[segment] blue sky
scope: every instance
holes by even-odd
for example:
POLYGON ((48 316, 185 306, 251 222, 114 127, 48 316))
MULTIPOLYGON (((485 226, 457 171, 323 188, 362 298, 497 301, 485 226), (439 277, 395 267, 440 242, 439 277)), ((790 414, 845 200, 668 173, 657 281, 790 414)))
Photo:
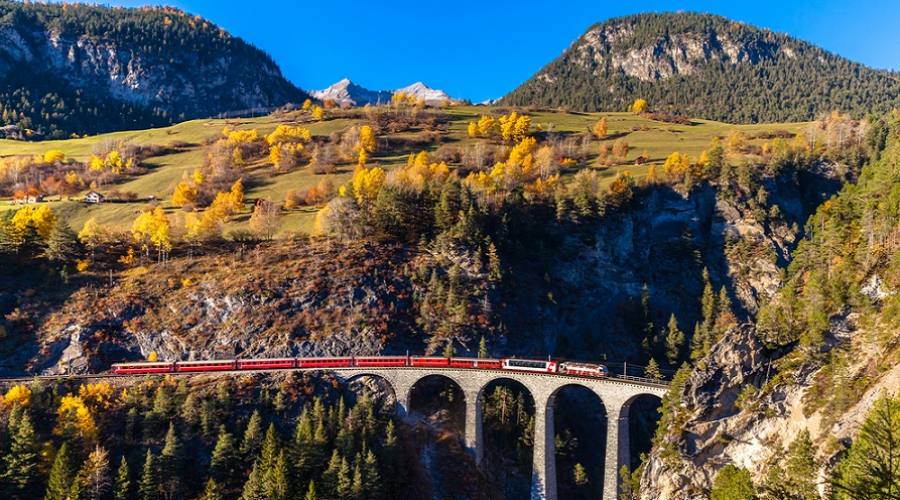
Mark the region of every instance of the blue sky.
MULTIPOLYGON (((393 89, 420 80, 451 95, 476 101, 504 95, 558 55, 590 25, 611 17, 646 11, 691 11, 710 12, 802 38, 841 55, 876 68, 900 70, 900 2, 884 0, 870 1, 805 0, 713 1, 680 2, 624 0, 492 1, 487 0, 391 2, 345 0, 329 1, 317 0, 295 1, 258 0, 238 3, 232 0, 181 0, 166 2, 209 19, 271 54, 288 78, 303 89, 320 89, 346 76, 371 89, 393 89)), ((127 6, 162 3, 157 1, 118 0, 103 3, 127 6)))

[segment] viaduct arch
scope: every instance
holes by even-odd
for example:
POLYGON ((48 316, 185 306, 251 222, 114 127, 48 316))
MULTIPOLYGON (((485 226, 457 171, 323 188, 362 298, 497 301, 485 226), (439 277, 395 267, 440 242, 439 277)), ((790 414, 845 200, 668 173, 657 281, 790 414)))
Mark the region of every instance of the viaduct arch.
POLYGON ((531 487, 531 500, 557 500, 555 452, 554 408, 555 397, 562 388, 568 386, 580 386, 596 394, 607 412, 607 424, 603 487, 603 499, 617 499, 618 469, 624 464, 629 464, 629 410, 633 401, 644 394, 662 398, 667 389, 666 385, 639 381, 633 381, 614 378, 590 379, 559 374, 537 374, 496 370, 481 370, 442 368, 404 368, 329 368, 349 380, 368 375, 382 379, 392 388, 397 401, 396 412, 402 418, 410 413, 411 392, 416 383, 430 375, 442 375, 458 385, 462 390, 465 402, 464 442, 477 464, 481 463, 484 451, 482 394, 490 382, 500 379, 510 379, 522 384, 531 395, 535 404, 534 442, 531 487))

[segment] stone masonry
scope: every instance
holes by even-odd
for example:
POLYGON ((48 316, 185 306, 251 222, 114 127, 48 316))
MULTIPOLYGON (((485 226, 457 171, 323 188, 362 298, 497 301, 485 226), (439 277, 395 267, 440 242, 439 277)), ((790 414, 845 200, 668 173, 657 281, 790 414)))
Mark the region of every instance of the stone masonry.
POLYGON ((466 412, 464 438, 466 446, 479 465, 483 456, 482 417, 481 394, 490 382, 504 379, 516 381, 529 391, 535 402, 535 416, 531 500, 557 500, 554 435, 554 398, 561 388, 572 385, 584 387, 598 396, 607 411, 607 431, 602 499, 607 500, 617 499, 618 468, 630 462, 629 445, 628 412, 631 402, 640 395, 663 396, 667 389, 662 385, 613 378, 593 379, 556 374, 537 374, 496 370, 479 370, 444 368, 405 368, 350 368, 333 370, 349 379, 368 375, 384 379, 392 388, 397 400, 397 413, 403 417, 410 411, 411 391, 418 381, 429 375, 442 375, 458 385, 465 396, 466 412))

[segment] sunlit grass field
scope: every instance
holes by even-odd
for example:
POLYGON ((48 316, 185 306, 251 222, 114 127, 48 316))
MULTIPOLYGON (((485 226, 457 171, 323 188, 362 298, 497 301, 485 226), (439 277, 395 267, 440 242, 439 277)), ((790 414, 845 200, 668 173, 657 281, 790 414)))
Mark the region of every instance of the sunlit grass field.
MULTIPOLYGON (((204 142, 219 135, 225 126, 237 129, 257 129, 261 135, 269 134, 279 123, 295 123, 299 115, 288 113, 251 118, 193 120, 162 128, 119 132, 66 140, 31 142, 0 140, 0 156, 44 154, 47 150, 61 150, 69 157, 85 161, 99 144, 115 140, 144 145, 183 145, 178 152, 150 158, 144 161, 149 173, 104 188, 136 193, 141 198, 153 196, 161 200, 163 207, 178 218, 181 212, 168 201, 178 180, 203 164, 204 142)), ((650 164, 661 165, 669 154, 676 151, 697 157, 715 137, 724 137, 736 129, 748 135, 781 130, 796 133, 807 127, 806 123, 783 123, 748 125, 735 125, 705 120, 694 120, 688 125, 659 122, 629 113, 582 113, 540 111, 531 113, 533 130, 548 133, 579 133, 587 131, 602 117, 607 119, 609 144, 620 139, 631 147, 625 161, 613 166, 600 166, 593 155, 583 164, 568 169, 563 175, 568 175, 582 168, 596 168, 607 181, 620 172, 627 171, 638 177, 645 175, 650 164), (650 159, 648 163, 636 166, 634 160, 642 155, 650 159)), ((305 167, 285 174, 273 175, 266 161, 262 160, 247 166, 247 199, 265 198, 281 202, 288 191, 309 189, 327 176, 336 187, 348 181, 353 171, 353 164, 340 164, 334 174, 317 175, 305 167)), ((126 230, 146 202, 87 205, 78 201, 52 199, 48 203, 77 230, 89 218, 94 217, 100 223, 116 230, 126 230)), ((465 132, 468 122, 496 110, 482 106, 458 106, 445 110, 450 119, 447 131, 441 134, 440 143, 465 147, 477 140, 468 138, 465 132)), ((303 124, 316 136, 325 136, 345 129, 363 120, 338 111, 333 118, 303 124)), ((288 212, 283 219, 282 232, 310 232, 316 209, 308 207, 288 212)), ((369 162, 390 169, 404 164, 411 150, 377 150, 369 162)), ((227 225, 226 230, 245 227, 249 214, 242 214, 227 225)), ((423 132, 412 131, 396 134, 396 137, 414 138, 423 132)), ((5 200, 0 200, 0 212, 17 208, 5 200)), ((436 143, 427 149, 437 149, 436 143)))

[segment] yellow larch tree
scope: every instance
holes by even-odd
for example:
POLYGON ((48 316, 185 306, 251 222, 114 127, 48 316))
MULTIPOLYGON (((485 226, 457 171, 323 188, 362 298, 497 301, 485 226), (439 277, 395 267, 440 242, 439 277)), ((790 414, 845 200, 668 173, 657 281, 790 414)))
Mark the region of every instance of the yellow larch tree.
POLYGON ((642 98, 637 98, 632 104, 629 109, 629 111, 635 114, 640 114, 646 112, 648 108, 648 102, 642 98))
POLYGON ((375 151, 376 146, 375 135, 371 126, 367 125, 364 125, 359 128, 358 138, 354 150, 357 154, 358 165, 361 167, 365 166, 369 154, 375 151))
POLYGON ((4 405, 11 407, 16 405, 21 406, 29 406, 32 392, 26 385, 18 384, 10 388, 3 397, 3 401, 4 405))
POLYGON ((95 441, 97 437, 97 428, 95 420, 90 410, 80 396, 70 394, 62 397, 57 412, 57 425, 54 430, 54 434, 68 438, 76 437, 81 439, 86 443, 91 443, 95 441))
POLYGON ((591 130, 594 136, 598 139, 602 139, 606 137, 608 133, 607 122, 605 117, 601 117, 594 125, 591 130))
POLYGON ((366 168, 364 167, 358 167, 355 171, 351 182, 354 196, 358 204, 362 207, 366 208, 375 200, 386 178, 386 174, 384 170, 379 167, 366 168))
POLYGON ((481 115, 477 123, 478 136, 486 138, 491 138, 500 133, 497 122, 491 115, 481 115))
POLYGON ((475 138, 479 135, 477 123, 473 121, 474 122, 469 122, 467 126, 467 136, 470 138, 475 138))
POLYGON ((192 205, 196 203, 199 191, 192 181, 189 181, 185 179, 177 184, 174 190, 172 198, 172 203, 177 206, 182 207, 188 205, 192 205))
POLYGON ((171 248, 172 244, 170 232, 171 228, 168 218, 161 207, 156 207, 155 209, 142 212, 135 220, 132 225, 132 236, 134 241, 149 249, 150 244, 157 249, 158 255, 158 259, 162 260, 163 254, 168 252, 171 248))

